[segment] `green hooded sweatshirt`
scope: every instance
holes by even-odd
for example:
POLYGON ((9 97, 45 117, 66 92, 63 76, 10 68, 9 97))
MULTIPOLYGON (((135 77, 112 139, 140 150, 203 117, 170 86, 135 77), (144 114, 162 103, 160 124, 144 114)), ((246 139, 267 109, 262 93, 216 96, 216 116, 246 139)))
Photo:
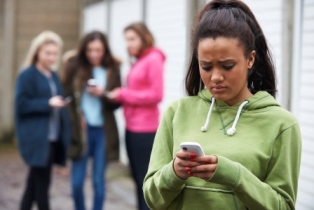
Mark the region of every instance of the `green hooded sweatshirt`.
POLYGON ((166 110, 156 135, 148 170, 143 187, 145 199, 150 208, 156 210, 170 209, 183 210, 243 210, 247 209, 254 210, 278 210, 295 209, 301 151, 301 140, 298 122, 292 114, 280 107, 273 97, 266 92, 260 91, 249 98, 241 110, 241 102, 231 106, 222 101, 215 101, 213 108, 209 111, 213 99, 208 90, 201 90, 197 96, 183 98, 175 102, 166 110), (186 141, 198 142, 202 147, 206 155, 216 155, 218 159, 217 169, 211 179, 206 181, 197 177, 193 177, 183 180, 177 177, 173 168, 173 160, 180 149, 179 144, 186 141), (239 111, 239 119, 235 126, 236 132, 232 135, 227 135, 228 129, 232 126, 239 111), (200 131, 208 117, 208 123, 206 132, 200 131))

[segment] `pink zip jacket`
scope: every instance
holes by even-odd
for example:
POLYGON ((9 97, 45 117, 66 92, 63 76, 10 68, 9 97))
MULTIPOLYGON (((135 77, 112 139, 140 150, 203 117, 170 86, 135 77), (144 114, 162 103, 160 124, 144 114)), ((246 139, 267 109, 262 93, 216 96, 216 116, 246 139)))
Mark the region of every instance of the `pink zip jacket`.
POLYGON ((163 95, 163 77, 165 57, 164 53, 159 49, 155 48, 151 48, 144 53, 132 66, 127 77, 127 88, 120 88, 118 96, 118 101, 122 103, 125 117, 127 130, 134 132, 156 132, 159 122, 159 111, 158 104, 162 101, 163 95))

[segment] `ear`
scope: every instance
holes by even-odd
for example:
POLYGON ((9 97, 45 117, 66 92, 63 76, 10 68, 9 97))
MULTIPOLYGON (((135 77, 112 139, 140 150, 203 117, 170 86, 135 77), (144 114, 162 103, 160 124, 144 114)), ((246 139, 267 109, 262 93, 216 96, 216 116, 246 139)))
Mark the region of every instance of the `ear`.
POLYGON ((249 70, 252 68, 255 61, 256 51, 254 50, 252 51, 251 52, 248 57, 247 62, 247 66, 249 70))

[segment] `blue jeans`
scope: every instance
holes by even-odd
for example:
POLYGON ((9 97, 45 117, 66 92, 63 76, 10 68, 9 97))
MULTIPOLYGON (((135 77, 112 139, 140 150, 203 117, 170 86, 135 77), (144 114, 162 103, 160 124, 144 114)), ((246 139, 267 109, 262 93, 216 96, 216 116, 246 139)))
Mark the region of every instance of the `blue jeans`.
POLYGON ((84 181, 86 176, 86 170, 89 157, 93 158, 92 176, 94 192, 94 199, 93 210, 102 210, 103 208, 105 196, 105 169, 106 165, 105 158, 105 147, 104 140, 105 136, 104 132, 103 127, 96 127, 88 126, 87 129, 87 150, 85 155, 81 159, 73 161, 72 164, 71 178, 72 186, 72 195, 74 199, 75 209, 78 210, 86 210, 85 206, 83 190, 84 181))

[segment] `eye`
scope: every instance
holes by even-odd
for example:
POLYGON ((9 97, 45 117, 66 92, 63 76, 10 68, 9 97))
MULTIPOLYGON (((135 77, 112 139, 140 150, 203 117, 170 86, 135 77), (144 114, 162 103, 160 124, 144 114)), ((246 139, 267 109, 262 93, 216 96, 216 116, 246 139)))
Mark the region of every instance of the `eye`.
POLYGON ((208 72, 213 68, 210 66, 201 66, 201 67, 204 71, 208 72))
POLYGON ((231 70, 234 66, 234 64, 230 65, 226 65, 222 66, 223 68, 223 69, 227 70, 231 70))

